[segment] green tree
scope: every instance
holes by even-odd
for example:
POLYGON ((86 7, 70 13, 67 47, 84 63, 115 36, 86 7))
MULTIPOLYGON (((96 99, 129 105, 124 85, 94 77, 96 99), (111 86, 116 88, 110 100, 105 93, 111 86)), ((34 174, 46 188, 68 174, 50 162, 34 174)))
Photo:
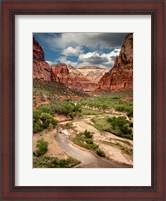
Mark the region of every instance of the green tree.
POLYGON ((36 156, 40 156, 45 154, 47 152, 48 148, 48 142, 43 139, 45 138, 40 138, 37 142, 36 148, 37 148, 36 152, 35 153, 36 156))

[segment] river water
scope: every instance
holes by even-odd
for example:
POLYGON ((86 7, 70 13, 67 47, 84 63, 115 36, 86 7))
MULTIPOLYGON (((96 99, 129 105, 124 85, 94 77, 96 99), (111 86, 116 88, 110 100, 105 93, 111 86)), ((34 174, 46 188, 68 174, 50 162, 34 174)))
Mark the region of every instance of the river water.
POLYGON ((87 168, 85 167, 98 168, 120 168, 129 167, 129 166, 122 164, 120 164, 110 160, 96 156, 92 153, 90 151, 86 150, 83 149, 78 147, 79 146, 74 146, 72 142, 70 141, 69 136, 67 136, 63 134, 57 134, 56 137, 55 137, 58 144, 68 155, 73 157, 82 162, 78 165, 75 167, 82 167, 87 168))

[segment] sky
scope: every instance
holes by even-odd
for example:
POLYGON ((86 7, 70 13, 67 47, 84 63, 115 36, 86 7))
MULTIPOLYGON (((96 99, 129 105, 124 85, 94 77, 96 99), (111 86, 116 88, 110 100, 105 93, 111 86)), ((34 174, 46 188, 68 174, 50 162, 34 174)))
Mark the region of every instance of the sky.
POLYGON ((125 37, 128 33, 33 33, 33 35, 38 42, 41 46, 43 50, 45 55, 45 59, 50 65, 55 64, 64 63, 72 65, 73 67, 86 66, 94 66, 110 68, 114 65, 115 58, 119 55, 120 49, 124 41, 125 37))

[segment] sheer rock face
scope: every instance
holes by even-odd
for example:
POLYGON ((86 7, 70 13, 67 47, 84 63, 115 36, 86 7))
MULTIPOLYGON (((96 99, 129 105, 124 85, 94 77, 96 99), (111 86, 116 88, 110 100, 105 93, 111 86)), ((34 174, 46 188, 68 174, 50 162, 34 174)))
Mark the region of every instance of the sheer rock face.
POLYGON ((33 40, 33 78, 43 79, 45 81, 51 81, 51 67, 47 64, 49 63, 45 62, 44 56, 44 52, 42 48, 39 44, 35 39, 34 37, 33 40))
POLYGON ((125 90, 132 89, 133 87, 133 34, 128 34, 126 37, 121 49, 119 56, 116 58, 115 63, 112 69, 103 76, 100 80, 97 87, 96 91, 108 91, 125 90))
POLYGON ((35 39, 34 37, 33 40, 33 60, 36 61, 44 61, 44 52, 42 48, 39 44, 35 39))

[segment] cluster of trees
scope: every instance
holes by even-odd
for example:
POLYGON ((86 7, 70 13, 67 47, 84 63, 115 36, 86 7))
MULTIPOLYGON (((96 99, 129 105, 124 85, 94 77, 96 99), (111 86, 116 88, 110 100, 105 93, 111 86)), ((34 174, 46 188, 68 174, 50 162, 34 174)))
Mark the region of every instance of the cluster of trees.
POLYGON ((122 112, 126 112, 128 117, 133 117, 133 104, 132 103, 130 104, 125 105, 127 104, 120 104, 115 107, 116 110, 122 112))
POLYGON ((45 129, 50 129, 55 128, 58 123, 58 121, 54 119, 52 115, 48 113, 44 112, 40 111, 42 110, 37 109, 33 109, 33 131, 34 133, 39 132, 45 129))
POLYGON ((48 148, 48 142, 43 139, 45 138, 40 138, 37 142, 36 148, 38 149, 33 153, 34 155, 34 156, 38 157, 43 155, 47 152, 48 148))
POLYGON ((61 101, 55 102, 49 105, 42 105, 38 108, 37 109, 33 109, 33 129, 34 133, 42 131, 44 129, 50 129, 55 128, 58 122, 58 121, 53 118, 54 113, 63 114, 73 119, 75 117, 81 115, 81 106, 78 104, 76 104, 70 100, 63 100, 65 101, 61 101))
POLYGON ((114 108, 116 111, 125 112, 126 112, 128 117, 133 117, 133 103, 131 102, 125 102, 121 99, 123 98, 119 96, 118 97, 116 96, 104 95, 106 96, 101 96, 91 97, 87 99, 84 99, 80 100, 80 104, 83 106, 88 106, 90 108, 97 108, 104 111, 105 110, 114 108))
POLYGON ((134 125, 128 121, 125 116, 121 116, 117 117, 113 116, 115 117, 108 118, 107 121, 108 122, 111 124, 111 132, 119 136, 131 139, 133 139, 133 132, 131 127, 134 125))
POLYGON ((71 100, 66 100, 60 101, 58 100, 57 102, 57 100, 53 102, 49 105, 44 105, 39 107, 39 110, 43 112, 48 112, 46 113, 53 114, 57 113, 59 114, 63 114, 70 117, 70 118, 74 118, 75 116, 79 116, 81 112, 81 108, 80 104, 77 104, 75 103, 71 100))

